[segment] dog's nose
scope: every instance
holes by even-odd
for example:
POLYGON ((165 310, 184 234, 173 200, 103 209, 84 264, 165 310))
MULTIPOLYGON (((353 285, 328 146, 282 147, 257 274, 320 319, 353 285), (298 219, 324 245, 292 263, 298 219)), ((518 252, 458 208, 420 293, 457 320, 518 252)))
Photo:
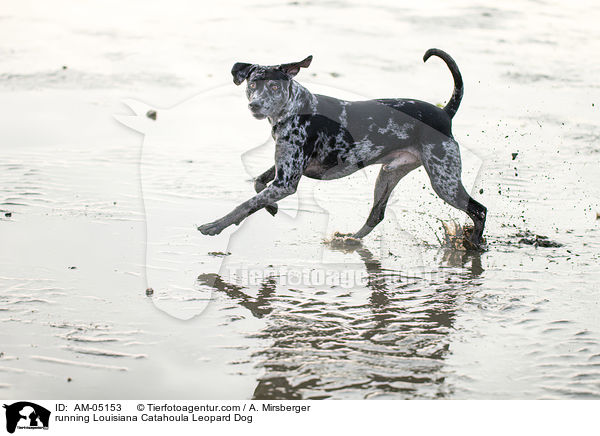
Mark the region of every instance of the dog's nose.
POLYGON ((250 103, 248 105, 251 110, 255 110, 260 108, 260 103, 259 103, 255 101, 250 103))

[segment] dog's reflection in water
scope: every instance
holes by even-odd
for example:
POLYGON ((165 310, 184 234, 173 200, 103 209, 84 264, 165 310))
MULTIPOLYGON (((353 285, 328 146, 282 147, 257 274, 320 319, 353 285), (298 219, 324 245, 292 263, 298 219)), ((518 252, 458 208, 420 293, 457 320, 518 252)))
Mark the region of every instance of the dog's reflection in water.
POLYGON ((398 280, 399 272, 382 269, 381 261, 367 248, 359 246, 335 248, 359 256, 367 274, 365 285, 351 289, 333 299, 319 300, 318 296, 326 293, 339 294, 339 289, 323 286, 315 295, 314 288, 305 292, 295 289, 291 296, 287 287, 279 284, 276 276, 264 278, 254 296, 243 286, 225 281, 219 274, 203 274, 198 277, 199 284, 208 285, 238 304, 256 317, 266 321, 266 327, 251 336, 266 340, 270 345, 254 352, 250 358, 266 371, 257 383, 253 399, 295 399, 340 398, 357 399, 380 395, 392 398, 443 398, 453 389, 445 383, 444 367, 457 310, 457 298, 468 293, 483 270, 478 253, 443 252, 441 272, 428 278, 417 277, 398 280), (362 297, 365 291, 370 293, 366 303, 362 297))

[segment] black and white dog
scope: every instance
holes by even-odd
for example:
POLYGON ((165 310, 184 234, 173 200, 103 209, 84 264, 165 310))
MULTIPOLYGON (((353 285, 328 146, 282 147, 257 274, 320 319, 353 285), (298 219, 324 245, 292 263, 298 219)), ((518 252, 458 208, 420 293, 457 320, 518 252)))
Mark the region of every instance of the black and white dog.
POLYGON ((447 53, 437 49, 429 49, 423 57, 425 62, 432 54, 443 59, 451 71, 455 85, 451 99, 443 109, 422 101, 393 98, 351 102, 312 93, 293 79, 300 70, 311 65, 312 55, 299 62, 270 66, 236 62, 232 69, 233 81, 238 86, 246 79, 249 108, 256 119, 269 119, 276 145, 275 164, 255 180, 256 195, 216 221, 201 226, 197 229, 205 235, 214 235, 233 224, 238 224, 249 215, 264 207, 274 216, 277 211, 276 202, 295 192, 302 176, 325 180, 341 178, 369 165, 382 164, 375 186, 374 204, 365 225, 352 236, 359 238, 366 236, 383 219, 387 202, 396 184, 409 172, 423 165, 430 179, 434 191, 447 203, 467 213, 475 224, 469 239, 464 239, 467 249, 481 249, 487 209, 468 195, 461 181, 461 161, 459 147, 451 133, 451 121, 459 106, 463 93, 463 82, 456 63, 447 53))

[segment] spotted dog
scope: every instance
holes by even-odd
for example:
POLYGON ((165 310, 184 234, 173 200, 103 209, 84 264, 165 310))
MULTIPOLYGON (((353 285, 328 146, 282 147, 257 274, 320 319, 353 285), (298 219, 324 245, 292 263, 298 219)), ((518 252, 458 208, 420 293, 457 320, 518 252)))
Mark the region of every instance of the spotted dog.
POLYGON ((438 56, 446 63, 454 79, 454 89, 451 99, 443 109, 422 101, 407 99, 391 98, 350 102, 323 95, 313 94, 293 79, 302 68, 307 68, 312 60, 312 55, 299 62, 270 66, 236 62, 231 71, 235 85, 247 82, 246 94, 249 101, 248 106, 255 119, 267 118, 272 127, 272 135, 275 141, 275 164, 255 179, 256 195, 216 221, 201 226, 197 229, 205 235, 216 235, 232 224, 238 224, 249 215, 263 208, 273 215, 277 213, 277 202, 295 192, 302 176, 324 180, 341 178, 369 165, 378 164, 382 166, 376 181, 373 206, 364 226, 353 235, 357 238, 364 238, 383 219, 387 203, 392 191, 401 179, 411 171, 423 165, 437 194, 450 205, 467 213, 474 222, 474 230, 464 245, 470 249, 480 249, 487 211, 485 207, 469 196, 461 181, 461 161, 459 147, 451 132, 452 119, 460 104, 463 93, 462 77, 454 60, 442 50, 430 49, 424 54, 423 61, 432 56, 438 56))

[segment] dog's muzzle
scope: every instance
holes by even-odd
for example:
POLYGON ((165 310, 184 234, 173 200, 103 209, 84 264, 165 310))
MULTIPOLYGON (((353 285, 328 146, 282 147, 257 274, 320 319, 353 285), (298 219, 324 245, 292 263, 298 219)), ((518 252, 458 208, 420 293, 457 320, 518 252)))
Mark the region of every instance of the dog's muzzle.
POLYGON ((267 116, 262 113, 262 108, 260 104, 256 102, 251 102, 248 106, 253 116, 258 119, 263 119, 267 116))

